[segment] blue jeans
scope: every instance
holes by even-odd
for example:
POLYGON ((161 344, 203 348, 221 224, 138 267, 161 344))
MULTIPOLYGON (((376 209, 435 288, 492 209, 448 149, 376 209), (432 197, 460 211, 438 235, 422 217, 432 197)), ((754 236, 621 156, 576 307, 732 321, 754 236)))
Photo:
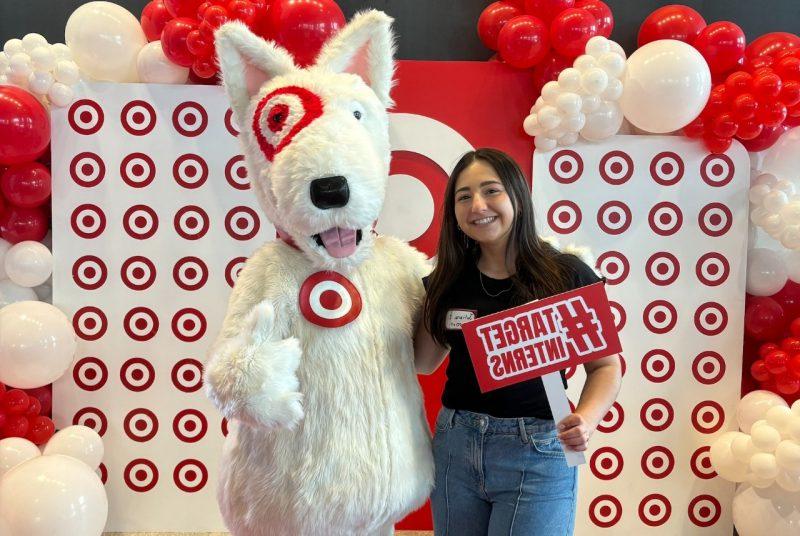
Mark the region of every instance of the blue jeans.
POLYGON ((433 447, 436 470, 434 491, 431 496, 435 536, 509 536, 514 535, 561 536, 573 534, 577 489, 577 468, 568 467, 553 421, 533 418, 497 418, 482 414, 442 408, 437 418, 433 447))

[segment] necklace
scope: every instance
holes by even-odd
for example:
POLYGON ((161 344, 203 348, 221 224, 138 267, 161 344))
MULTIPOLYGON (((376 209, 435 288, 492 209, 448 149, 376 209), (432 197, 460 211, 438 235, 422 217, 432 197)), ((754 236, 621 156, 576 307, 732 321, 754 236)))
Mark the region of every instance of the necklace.
POLYGON ((513 282, 507 289, 502 290, 495 294, 489 293, 486 289, 483 282, 482 276, 483 276, 482 272, 479 270, 479 280, 481 287, 485 294, 489 297, 495 298, 511 290, 513 286, 513 282))

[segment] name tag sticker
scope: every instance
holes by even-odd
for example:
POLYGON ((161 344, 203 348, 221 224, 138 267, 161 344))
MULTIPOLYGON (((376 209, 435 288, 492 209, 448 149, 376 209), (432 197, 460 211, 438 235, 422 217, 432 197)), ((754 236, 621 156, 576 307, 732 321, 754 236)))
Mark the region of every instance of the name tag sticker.
POLYGON ((475 320, 476 316, 476 311, 463 309, 452 309, 447 312, 446 319, 446 329, 451 330, 461 330, 463 324, 475 320))

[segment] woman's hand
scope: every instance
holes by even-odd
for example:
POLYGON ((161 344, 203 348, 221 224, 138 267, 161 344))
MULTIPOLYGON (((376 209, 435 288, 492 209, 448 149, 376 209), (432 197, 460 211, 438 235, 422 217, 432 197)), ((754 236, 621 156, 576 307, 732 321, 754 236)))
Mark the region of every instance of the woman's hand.
POLYGON ((566 450, 577 451, 585 451, 588 447, 588 442, 593 433, 597 425, 591 425, 583 416, 578 413, 572 413, 558 423, 558 438, 566 450))

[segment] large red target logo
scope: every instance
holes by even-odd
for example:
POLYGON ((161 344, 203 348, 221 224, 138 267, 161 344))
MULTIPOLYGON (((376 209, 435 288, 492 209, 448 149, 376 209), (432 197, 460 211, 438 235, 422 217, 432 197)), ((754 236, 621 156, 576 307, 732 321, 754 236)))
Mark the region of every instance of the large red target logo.
POLYGON ((194 392, 200 389, 203 384, 203 366, 201 362, 195 359, 190 358, 186 358, 177 362, 173 367, 171 373, 171 379, 174 386, 179 390, 186 393, 194 392))
POLYGON ((240 134, 240 129, 233 115, 232 111, 229 107, 224 116, 224 123, 227 130, 232 136, 236 137, 240 134))
POLYGON ((103 311, 96 307, 92 306, 87 306, 78 310, 73 316, 73 327, 77 336, 86 341, 93 341, 102 337, 105 333, 107 329, 107 319, 103 311))
POLYGON ((152 183, 156 176, 156 165, 150 156, 140 152, 136 152, 128 155, 120 162, 120 176, 126 184, 134 188, 142 188, 146 187, 152 183))
POLYGON ((238 190, 248 190, 250 187, 250 180, 249 180, 247 167, 243 155, 236 155, 227 162, 225 169, 225 176, 229 185, 238 190))
POLYGON ((171 327, 174 335, 180 340, 184 342, 195 342, 205 335, 207 325, 205 317, 199 310, 192 308, 185 308, 176 312, 172 319, 171 327))
POLYGON ((646 262, 645 273, 649 281, 654 284, 660 286, 666 286, 672 284, 678 277, 680 273, 680 265, 678 259, 672 254, 668 252, 658 252, 650 256, 646 262))
POLYGON ((677 322, 677 311, 673 304, 664 300, 657 300, 648 304, 645 308, 643 314, 643 321, 647 329, 656 334, 663 334, 672 330, 677 322))
POLYGON ((705 480, 711 479, 717 476, 717 473, 714 471, 710 456, 710 446, 705 446, 697 449, 691 456, 690 465, 693 473, 699 478, 705 480))
POLYGON ((623 233, 630 227, 632 220, 632 213, 629 207, 623 202, 614 200, 604 203, 597 212, 597 223, 601 230, 607 234, 612 235, 618 235, 623 233))
POLYGON ((173 279, 178 286, 183 290, 192 291, 198 290, 204 286, 208 279, 208 269, 203 260, 197 257, 189 256, 178 260, 173 268, 173 279))
POLYGON ((624 184, 632 177, 634 170, 634 163, 631 157, 626 153, 622 151, 611 151, 603 156, 599 164, 599 171, 600 175, 604 181, 612 185, 617 186, 624 184))
POLYGON ((700 282, 708 286, 718 286, 724 283, 727 279, 730 273, 730 268, 728 260, 722 254, 715 252, 709 252, 699 258, 696 265, 696 274, 700 282))
POLYGON ((655 349, 647 352, 643 357, 641 361, 641 370, 643 375, 650 381, 656 383, 662 383, 670 379, 674 373, 675 369, 675 359, 669 352, 663 349, 655 349))
POLYGON ((698 218, 698 223, 702 231, 707 235, 713 237, 718 237, 726 234, 732 225, 733 218, 730 209, 725 205, 721 203, 710 203, 703 207, 699 213, 698 218))
POLYGON ((102 108, 95 101, 88 99, 81 99, 72 104, 68 112, 68 121, 73 130, 79 134, 84 135, 91 135, 97 133, 103 125, 104 121, 104 114, 102 108))
POLYGON ((102 437, 107 432, 108 422, 106 415, 99 408, 93 407, 85 407, 76 412, 73 417, 72 422, 73 425, 82 425, 93 430, 102 437))
POLYGON ((240 241, 250 240, 256 236, 260 228, 260 219, 257 212, 251 208, 246 206, 238 206, 233 208, 226 214, 225 221, 225 228, 229 236, 240 241))
POLYGON ((175 214, 173 223, 176 233, 183 238, 187 240, 196 240, 202 238, 208 232, 210 224, 209 218, 205 210, 198 206, 190 205, 182 208, 175 214))
POLYGON ((341 327, 355 320, 360 314, 362 307, 361 295, 353 283, 341 274, 329 271, 323 271, 311 275, 303 283, 300 289, 299 298, 300 309, 305 319, 314 324, 322 327, 331 328, 341 327))
POLYGON ((157 467, 152 461, 143 458, 139 458, 133 460, 127 464, 123 472, 123 477, 126 484, 131 491, 142 493, 152 490, 158 482, 159 474, 157 467))
POLYGON ((582 175, 584 168, 584 164, 580 155, 576 152, 572 150, 560 150, 554 154, 549 163, 549 169, 551 177, 557 182, 563 184, 570 184, 576 182, 582 175))
POLYGON ((719 430, 724 423, 725 417, 724 410, 720 404, 714 401, 708 400, 696 405, 692 411, 691 416, 692 423, 694 427, 699 433, 710 434, 719 430))
POLYGON ((247 257, 237 257, 228 262, 225 269, 225 278, 228 285, 233 288, 236 281, 241 271, 244 267, 247 260, 247 257))
POLYGON ((568 234, 573 232, 580 226, 582 219, 582 214, 580 209, 576 203, 567 200, 563 200, 555 203, 549 208, 547 216, 548 224, 553 231, 560 234, 568 234))
POLYGON ((603 433, 610 433, 619 429, 623 424, 625 415, 622 407, 618 402, 614 402, 602 420, 598 425, 597 430, 603 433))
POLYGON ((176 159, 173 165, 173 177, 177 184, 188 189, 194 189, 198 188, 204 184, 208 178, 209 174, 209 169, 205 160, 197 154, 185 154, 176 159))
POLYGON ((156 112, 152 105, 145 101, 141 100, 135 100, 126 104, 122 109, 120 116, 121 123, 125 131, 130 134, 136 136, 143 136, 148 134, 155 128, 157 120, 156 112))
POLYGON ((683 215, 679 207, 673 203, 669 202, 659 202, 650 209, 648 216, 648 222, 650 227, 653 232, 661 236, 671 236, 680 230, 683 222, 683 215))
POLYGON ((725 375, 726 365, 724 359, 719 353, 712 351, 704 351, 696 356, 692 364, 692 372, 695 379, 700 383, 706 385, 711 385, 717 383, 725 375))
POLYGON ((135 392, 142 392, 151 387, 154 383, 156 374, 153 365, 147 360, 141 357, 134 357, 125 361, 120 369, 120 379, 122 384, 129 390, 135 392))
POLYGON ((73 280, 77 286, 85 290, 95 290, 101 287, 105 282, 107 278, 107 268, 104 262, 98 257, 90 255, 79 257, 73 264, 72 271, 73 280))
POLYGON ((715 497, 705 494, 696 497, 688 504, 688 515, 690 520, 696 525, 700 527, 708 527, 714 525, 719 519, 721 515, 721 507, 719 502, 715 497))
POLYGON ((727 185, 733 178, 735 171, 735 167, 733 162, 727 155, 721 154, 709 154, 702 162, 700 166, 700 174, 703 181, 710 186, 715 187, 722 187, 727 185))
POLYGON ((77 185, 88 188, 96 186, 104 179, 106 171, 105 163, 100 156, 92 152, 83 152, 78 154, 71 160, 69 168, 71 178, 77 185))
POLYGON ((616 251, 608 251, 599 256, 596 263, 596 268, 605 276, 607 284, 615 285, 623 282, 629 274, 630 268, 629 262, 626 256, 620 252, 616 251))
POLYGON ((139 342, 150 340, 155 336, 159 328, 159 321, 157 316, 154 311, 146 307, 135 307, 126 313, 123 323, 126 334, 132 339, 139 342))
POLYGON ((610 447, 601 447, 592 454, 589 464, 593 475, 601 480, 611 480, 619 476, 623 469, 624 464, 622 455, 617 449, 610 447))
POLYGON ((662 398, 654 398, 646 402, 642 407, 640 411, 640 419, 643 425, 649 430, 655 432, 659 432, 667 429, 672 423, 674 419, 674 410, 671 404, 666 400, 662 398))
POLYGON ((683 177, 685 168, 684 163, 680 156, 673 152, 666 151, 658 154, 651 160, 650 167, 650 172, 651 176, 655 182, 663 186, 670 186, 679 182, 683 177))
POLYGON ((102 388, 108 380, 108 370, 104 362, 96 357, 83 357, 75 363, 72 374, 75 384, 80 388, 86 391, 96 391, 102 388))
POLYGON ((173 480, 176 486, 182 491, 188 493, 193 493, 202 490, 206 484, 208 479, 208 472, 205 466, 201 461, 194 459, 186 459, 179 463, 175 468, 173 472, 173 480))
POLYGON ((202 412, 194 409, 185 409, 177 414, 173 420, 173 432, 180 441, 188 443, 194 443, 202 439, 205 435, 208 428, 208 424, 206 418, 202 412))
POLYGON ((671 503, 664 495, 658 494, 650 494, 643 498, 639 505, 638 514, 641 521, 646 525, 653 527, 662 526, 669 518, 672 511, 671 503))
POLYGON ((140 204, 130 207, 125 213, 123 217, 123 226, 127 234, 131 237, 138 240, 144 240, 152 237, 156 232, 158 228, 158 217, 155 211, 147 205, 140 204))
POLYGON ((624 327, 626 323, 626 312, 623 306, 616 302, 609 300, 609 304, 611 311, 615 327, 617 331, 621 331, 624 327))
POLYGON ((642 470, 646 476, 652 479, 662 479, 668 476, 673 471, 675 464, 675 459, 671 450, 663 446, 653 446, 644 452, 641 459, 641 466, 642 470))
POLYGON ((94 239, 101 235, 105 229, 106 225, 106 217, 101 208, 93 204, 82 204, 74 209, 71 215, 70 222, 73 232, 78 236, 85 239, 94 239))
POLYGON ((97 474, 98 474, 100 478, 102 483, 105 485, 107 484, 108 472, 107 468, 104 463, 100 463, 97 470, 97 474))
POLYGON ((172 115, 172 122, 176 131, 182 135, 188 137, 195 137, 203 133, 208 124, 208 115, 203 106, 196 102, 192 101, 187 101, 176 107, 172 115))
POLYGON ((721 304, 714 302, 706 302, 698 307, 694 316, 694 324, 698 331, 705 335, 710 336, 718 335, 725 330, 728 320, 728 315, 726 310, 721 304))
POLYGON ((133 441, 138 442, 146 442, 152 439, 157 434, 159 426, 157 417, 151 410, 144 408, 137 408, 129 412, 124 419, 123 424, 124 431, 127 437, 133 441))
POLYGON ((608 528, 613 526, 618 523, 622 516, 622 504, 615 496, 609 495, 600 495, 592 500, 589 506, 589 517, 592 523, 597 526, 603 528, 608 528))
POLYGON ((157 274, 155 265, 152 261, 145 257, 141 256, 134 256, 125 260, 122 265, 120 271, 121 278, 124 284, 133 291, 142 291, 151 287, 155 280, 157 274))

